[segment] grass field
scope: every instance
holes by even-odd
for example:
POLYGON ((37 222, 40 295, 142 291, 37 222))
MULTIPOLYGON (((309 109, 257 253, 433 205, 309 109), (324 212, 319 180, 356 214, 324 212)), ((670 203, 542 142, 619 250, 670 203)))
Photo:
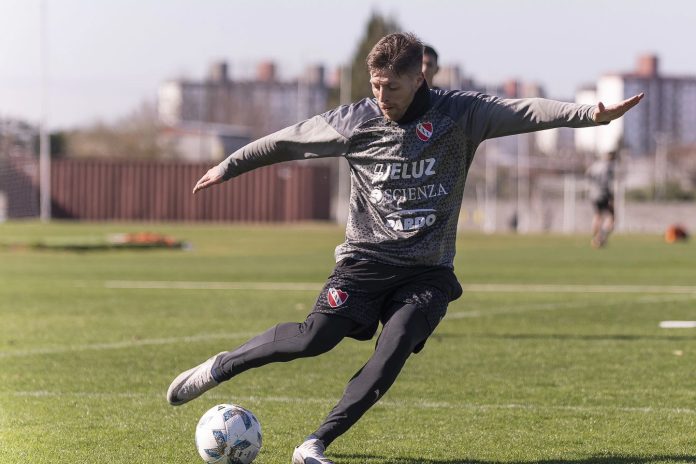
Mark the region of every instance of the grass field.
MULTIPOLYGON (((186 405, 173 409, 163 398, 172 377, 218 351, 233 348, 252 335, 280 322, 304 319, 333 264, 332 248, 342 240, 342 229, 321 225, 253 227, 133 224, 0 223, 0 463, 201 463, 193 444, 194 427, 200 415, 215 403, 234 402, 253 410, 263 425, 264 445, 256 464, 289 463, 293 447, 316 427, 340 395, 346 382, 371 354, 373 343, 347 340, 325 356, 252 370, 186 405), (3 246, 9 244, 90 242, 111 232, 160 231, 191 242, 193 250, 99 251, 78 253, 3 246)), ((648 463, 696 463, 696 329, 659 329, 660 320, 696 320, 696 244, 666 245, 657 236, 615 236, 605 250, 591 250, 587 236, 493 236, 462 234, 455 267, 466 293, 454 303, 422 353, 412 357, 391 391, 350 431, 334 443, 327 454, 339 464, 648 463)))

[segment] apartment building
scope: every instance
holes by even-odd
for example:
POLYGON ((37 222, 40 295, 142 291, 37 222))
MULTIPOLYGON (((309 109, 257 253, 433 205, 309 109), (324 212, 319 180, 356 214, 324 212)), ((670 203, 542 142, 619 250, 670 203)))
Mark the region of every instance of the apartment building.
POLYGON ((328 89, 324 82, 324 70, 322 66, 310 66, 296 79, 288 81, 279 80, 274 62, 263 62, 258 64, 255 78, 247 80, 235 80, 230 78, 227 62, 219 62, 212 65, 208 76, 201 81, 180 79, 165 82, 159 87, 158 110, 160 119, 165 125, 174 126, 195 123, 207 123, 248 128, 251 138, 254 139, 275 131, 326 110, 328 95, 328 89))
POLYGON ((642 102, 622 118, 604 127, 580 129, 576 136, 576 149, 597 153, 603 153, 622 147, 635 156, 653 155, 661 144, 672 146, 683 146, 696 144, 696 96, 696 76, 674 76, 661 74, 659 68, 659 59, 656 55, 640 55, 634 71, 623 73, 608 73, 599 78, 594 88, 584 88, 576 94, 577 103, 594 104, 601 101, 607 104, 618 102, 642 92, 646 95, 642 102))

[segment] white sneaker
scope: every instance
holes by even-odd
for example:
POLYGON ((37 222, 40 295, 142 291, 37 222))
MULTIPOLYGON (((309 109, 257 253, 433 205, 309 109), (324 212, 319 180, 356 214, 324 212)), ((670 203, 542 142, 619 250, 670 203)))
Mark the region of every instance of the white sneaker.
POLYGON ((226 352, 221 352, 205 361, 205 362, 182 373, 173 380, 167 392, 167 399, 170 404, 176 406, 183 404, 194 399, 219 384, 212 376, 212 367, 217 357, 226 352))
POLYGON ((295 448, 292 459, 292 464, 335 464, 324 456, 325 447, 322 441, 312 435, 311 435, 299 446, 295 448))

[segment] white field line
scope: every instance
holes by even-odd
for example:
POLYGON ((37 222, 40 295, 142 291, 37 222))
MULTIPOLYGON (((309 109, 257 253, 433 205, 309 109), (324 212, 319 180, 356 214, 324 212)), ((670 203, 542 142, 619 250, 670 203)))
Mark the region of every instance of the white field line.
POLYGON ((41 348, 19 351, 6 351, 0 352, 0 358, 9 358, 24 357, 38 355, 45 355, 87 351, 97 351, 121 349, 126 349, 136 347, 188 343, 202 342, 210 340, 227 339, 245 339, 257 334, 250 332, 236 332, 238 333, 214 334, 204 334, 189 336, 150 339, 130 340, 119 342, 75 345, 60 347, 51 347, 41 348))
POLYGON ((696 321, 662 321, 658 324, 660 328, 696 328, 696 321))
POLYGON ((472 284, 464 286, 464 291, 477 292, 491 292, 495 293, 499 292, 512 293, 614 293, 637 294, 653 293, 664 294, 691 294, 696 295, 696 286, 672 286, 650 285, 591 285, 557 284, 530 285, 520 284, 472 284))
MULTIPOLYGON (((129 340, 118 342, 90 344, 37 348, 29 350, 15 351, 0 351, 0 358, 13 358, 40 355, 47 355, 87 351, 98 351, 135 348, 133 347, 204 342, 209 340, 224 339, 245 339, 257 334, 252 332, 239 332, 224 334, 201 334, 189 336, 133 340, 129 340)), ((604 301, 598 302, 592 301, 590 302, 562 303, 546 303, 511 306, 482 311, 449 311, 443 321, 501 315, 538 311, 550 311, 568 309, 576 309, 595 306, 605 306, 618 303, 625 303, 625 301, 604 301)), ((678 295, 680 296, 657 297, 653 296, 637 298, 632 304, 641 304, 676 301, 686 301, 696 298, 696 295, 678 295)))
POLYGON ((120 281, 106 281, 103 287, 114 289, 146 289, 201 290, 253 290, 276 291, 318 291, 322 289, 322 285, 313 283, 294 283, 272 282, 206 282, 184 281, 120 281))
POLYGON ((555 302, 521 305, 499 307, 489 310, 455 311, 448 311, 444 321, 448 320, 484 317, 499 315, 505 315, 538 311, 553 311, 567 309, 577 309, 591 307, 604 307, 616 304, 633 304, 631 305, 662 303, 668 302, 685 301, 696 299, 696 295, 676 295, 674 296, 663 296, 659 297, 655 296, 641 297, 631 301, 621 300, 589 301, 567 302, 568 303, 555 302))
MULTIPOLYGON (((691 294, 696 295, 696 286, 640 285, 599 285, 553 284, 468 284, 463 287, 465 292, 486 293, 610 293, 643 294, 649 293, 664 294, 691 294)), ((229 282, 195 281, 144 281, 110 280, 104 282, 104 288, 121 289, 168 289, 191 290, 256 290, 279 291, 319 291, 323 284, 303 282, 229 282)), ((83 286, 85 282, 80 282, 75 285, 83 286)))
MULTIPOLYGON (((439 409, 484 411, 489 410, 503 410, 514 409, 532 411, 606 412, 615 412, 653 414, 696 414, 696 408, 672 408, 647 406, 643 407, 595 406, 554 405, 522 404, 517 403, 505 404, 480 404, 460 402, 416 400, 382 400, 374 406, 404 409, 439 409)), ((5 396, 41 398, 84 398, 107 399, 134 399, 164 401, 164 394, 143 393, 83 392, 61 392, 40 390, 42 391, 21 391, 0 393, 5 396)), ((245 403, 257 403, 266 402, 300 404, 321 404, 329 406, 335 403, 336 399, 327 398, 272 396, 248 396, 246 397, 234 397, 234 402, 245 403)), ((205 398, 224 401, 229 401, 231 396, 218 393, 208 393, 205 398)))

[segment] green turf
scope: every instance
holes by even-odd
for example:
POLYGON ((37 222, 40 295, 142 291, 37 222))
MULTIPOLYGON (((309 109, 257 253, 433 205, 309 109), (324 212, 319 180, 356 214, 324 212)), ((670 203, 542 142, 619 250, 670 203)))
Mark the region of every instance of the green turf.
MULTIPOLYGON (((173 376, 221 350, 235 347, 251 335, 279 322, 303 319, 314 303, 317 291, 265 291, 217 289, 127 289, 106 287, 112 281, 301 282, 321 285, 333 266, 332 250, 344 234, 339 228, 321 225, 253 226, 132 224, 0 223, 0 463, 202 463, 193 446, 194 427, 200 415, 215 403, 236 402, 252 410, 262 422, 265 440, 257 464, 289 463, 292 448, 316 427, 341 394, 345 383, 370 355, 374 343, 348 340, 322 357, 269 366, 248 372, 183 407, 171 408, 163 397, 173 376), (166 250, 74 252, 30 249, 19 245, 37 243, 96 243, 112 232, 156 231, 192 242, 192 251, 166 250)), ((671 293, 675 286, 696 286, 696 245, 666 245, 656 236, 615 236, 605 250, 591 250, 587 236, 491 236, 463 234, 459 243, 455 269, 463 284, 586 285, 607 289, 629 284, 635 292, 537 292, 534 287, 516 287, 516 291, 468 291, 454 303, 422 353, 411 358, 394 387, 354 428, 334 443, 327 453, 339 464, 559 463, 563 464, 696 463, 696 329, 659 329, 659 320, 696 320, 696 293, 671 293)))

